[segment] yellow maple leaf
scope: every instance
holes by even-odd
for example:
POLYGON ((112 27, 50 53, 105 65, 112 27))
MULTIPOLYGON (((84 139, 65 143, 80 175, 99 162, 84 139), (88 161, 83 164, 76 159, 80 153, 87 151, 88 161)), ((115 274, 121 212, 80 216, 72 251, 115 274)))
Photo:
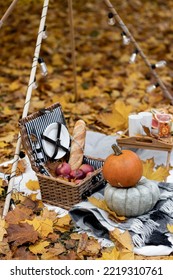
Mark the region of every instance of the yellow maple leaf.
MULTIPOLYGON (((14 136, 12 133, 10 134, 2 136, 1 134, 0 141, 3 142, 7 142, 8 144, 12 142, 14 140, 14 136)), ((12 127, 11 129, 10 133, 12 131, 12 127)))
POLYGON ((9 116, 13 115, 13 111, 7 106, 5 106, 2 111, 4 115, 9 116))
POLYGON ((59 102, 61 105, 61 106, 63 109, 67 107, 69 104, 72 98, 71 95, 67 94, 69 93, 64 93, 64 94, 60 96, 58 95, 54 95, 52 98, 53 103, 59 102))
POLYGON ((166 167, 163 165, 158 167, 157 168, 154 172, 153 170, 153 174, 152 172, 151 177, 149 179, 157 181, 165 181, 165 180, 170 174, 166 167))
POLYGON ((124 248, 126 249, 122 249, 120 252, 119 256, 119 260, 134 260, 134 253, 133 252, 128 250, 129 249, 124 248))
POLYGON ((128 249, 129 251, 133 251, 133 243, 129 232, 127 231, 122 232, 122 231, 117 228, 116 228, 112 231, 110 231, 110 235, 111 239, 115 242, 117 242, 121 245, 123 246, 121 247, 128 249))
POLYGON ((164 181, 169 175, 170 174, 169 171, 166 166, 162 165, 158 166, 155 166, 154 158, 150 158, 145 161, 142 161, 143 165, 143 177, 144 175, 147 179, 159 181, 164 181))
POLYGON ((41 240, 41 241, 36 242, 34 245, 30 245, 29 248, 30 251, 34 254, 41 254, 45 251, 45 247, 49 246, 50 242, 41 240))
POLYGON ((143 163, 143 175, 145 176, 151 172, 153 171, 155 165, 154 158, 150 158, 152 159, 147 159, 146 161, 142 161, 143 163))
POLYGON ((24 219, 26 220, 22 221, 31 225, 33 225, 33 226, 36 231, 40 230, 41 224, 40 226, 40 222, 37 218, 36 216, 33 220, 24 219))
POLYGON ((0 142, 0 148, 4 148, 4 147, 8 146, 8 143, 0 142))
POLYGON ((123 130, 127 129, 128 125, 128 117, 131 112, 133 107, 130 105, 125 104, 122 100, 117 100, 114 104, 112 109, 112 113, 103 113, 99 115, 99 121, 100 121, 105 125, 112 128, 115 128, 116 131, 123 130))
POLYGON ((9 84, 9 89, 10 91, 14 91, 20 88, 21 88, 21 84, 19 80, 17 80, 13 81, 13 82, 9 84))
POLYGON ((41 220, 40 223, 41 227, 39 231, 38 229, 39 233, 40 231, 41 237, 47 237, 49 233, 53 233, 53 222, 49 219, 44 219, 46 220, 41 220))
POLYGON ((123 216, 118 216, 115 212, 109 209, 105 201, 105 200, 98 199, 93 196, 90 197, 88 197, 88 201, 97 207, 103 210, 104 210, 110 214, 110 218, 112 215, 115 219, 115 220, 119 221, 123 221, 127 218, 123 216))
POLYGON ((168 224, 167 226, 167 230, 168 229, 170 233, 173 233, 173 225, 168 224))
POLYGON ((88 89, 82 90, 81 88, 80 93, 86 98, 93 98, 97 96, 100 96, 100 91, 98 87, 94 86, 94 87, 88 89))
POLYGON ((48 236, 49 233, 53 233, 53 222, 49 219, 44 219, 42 220, 38 217, 36 217, 32 220, 27 220, 23 221, 29 223, 27 224, 33 225, 34 229, 39 232, 40 236, 40 237, 44 238, 48 236))
POLYGON ((31 190, 34 191, 36 191, 40 189, 39 184, 37 180, 30 180, 26 183, 26 187, 31 190))
POLYGON ((102 255, 101 257, 96 259, 97 260, 118 260, 119 258, 119 254, 120 254, 119 250, 116 249, 118 248, 114 247, 112 248, 114 249, 110 248, 108 250, 102 251, 102 255))
MULTIPOLYGON (((63 64, 62 58, 59 53, 54 53, 56 54, 52 55, 52 65, 55 66, 62 66, 63 64)), ((56 80, 58 80, 57 78, 56 80)))
POLYGON ((41 215, 43 219, 46 219, 47 218, 53 221, 54 222, 58 221, 57 220, 57 213, 53 210, 47 210, 49 209, 45 207, 43 210, 41 215))
POLYGON ((54 227, 58 230, 62 232, 64 232, 70 229, 70 226, 71 218, 69 214, 66 215, 57 219, 58 220, 54 223, 54 227))

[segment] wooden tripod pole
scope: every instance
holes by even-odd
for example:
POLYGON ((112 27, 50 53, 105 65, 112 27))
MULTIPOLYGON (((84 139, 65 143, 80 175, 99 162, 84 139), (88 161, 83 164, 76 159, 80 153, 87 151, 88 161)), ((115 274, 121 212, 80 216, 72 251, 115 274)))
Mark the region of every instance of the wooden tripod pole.
MULTIPOLYGON (((31 69, 30 77, 27 90, 25 102, 23 111, 22 118, 26 117, 28 113, 32 92, 33 86, 32 88, 35 78, 35 77, 38 61, 40 51, 43 35, 47 13, 49 2, 49 0, 44 0, 42 12, 39 29, 36 44, 35 51, 33 59, 33 61, 31 69)), ((9 210, 10 203, 12 190, 13 189, 14 181, 16 173, 19 157, 20 150, 21 146, 21 137, 19 133, 14 158, 11 173, 9 182, 8 187, 7 194, 3 211, 3 218, 5 217, 9 210)))
POLYGON ((77 89, 77 78, 76 67, 76 63, 75 46, 75 42, 74 29, 73 12, 72 4, 72 0, 68 0, 69 14, 70 31, 71 41, 71 47, 72 57, 73 71, 74 87, 75 101, 78 101, 79 99, 79 97, 77 89))
POLYGON ((18 1, 19 0, 13 0, 13 1, 3 16, 0 21, 0 29, 8 17, 11 13, 14 8, 14 7, 18 1))
POLYGON ((162 81, 159 77, 157 73, 152 67, 151 63, 150 63, 140 47, 130 32, 127 27, 122 20, 113 6, 109 0, 103 0, 108 8, 112 13, 114 16, 114 17, 118 23, 120 27, 129 38, 132 43, 133 43, 135 47, 138 51, 138 52, 143 59, 145 63, 150 69, 150 70, 155 78, 160 87, 161 88, 164 95, 164 96, 170 100, 171 104, 173 104, 173 97, 168 90, 162 81))

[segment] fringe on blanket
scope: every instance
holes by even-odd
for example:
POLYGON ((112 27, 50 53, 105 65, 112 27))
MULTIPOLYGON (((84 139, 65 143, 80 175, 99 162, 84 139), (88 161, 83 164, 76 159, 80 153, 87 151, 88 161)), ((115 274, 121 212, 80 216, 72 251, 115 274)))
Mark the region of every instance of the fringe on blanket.
MULTIPOLYGON (((158 183, 160 190, 160 200, 156 204, 154 208, 146 214, 136 217, 127 219, 124 223, 115 223, 111 225, 115 228, 117 227, 123 230, 128 230, 132 237, 132 240, 135 246, 139 248, 148 245, 163 245, 173 247, 173 244, 169 240, 170 233, 168 231, 167 224, 173 225, 173 183, 164 183, 158 183)), ((107 230, 110 231, 109 227, 112 222, 105 214, 103 216, 104 211, 97 208, 87 208, 87 204, 80 203, 70 210, 70 214, 79 227, 83 224, 78 222, 83 220, 85 227, 87 223, 88 228, 92 229, 93 233, 95 232, 96 236, 103 237, 108 239, 109 237, 107 230), (99 233, 99 226, 99 222, 101 225, 99 233), (89 215, 90 212, 93 215, 89 215), (94 215, 96 217, 93 219, 94 215)), ((98 194, 103 197, 103 193, 98 194)))

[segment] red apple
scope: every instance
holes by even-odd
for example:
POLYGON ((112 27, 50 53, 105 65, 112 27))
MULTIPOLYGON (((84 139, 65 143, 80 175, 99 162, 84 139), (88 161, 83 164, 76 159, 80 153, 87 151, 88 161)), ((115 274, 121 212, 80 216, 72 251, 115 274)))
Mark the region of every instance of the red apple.
POLYGON ((62 175, 69 175, 71 171, 71 167, 69 163, 63 162, 61 163, 56 167, 55 172, 57 176, 62 175))
POLYGON ((73 169, 70 173, 70 176, 75 179, 84 179, 86 175, 83 171, 84 170, 76 169, 74 171, 73 169))
POLYGON ((86 174, 90 172, 93 172, 94 171, 94 167, 89 164, 82 164, 79 169, 81 170, 86 174))

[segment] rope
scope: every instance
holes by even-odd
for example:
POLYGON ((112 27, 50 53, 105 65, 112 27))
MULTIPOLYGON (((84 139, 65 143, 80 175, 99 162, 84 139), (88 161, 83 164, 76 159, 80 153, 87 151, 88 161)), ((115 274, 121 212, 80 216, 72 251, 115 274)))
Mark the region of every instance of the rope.
MULTIPOLYGON (((22 118, 26 117, 28 113, 32 92, 33 87, 32 86, 34 82, 38 61, 41 46, 45 24, 47 13, 49 2, 49 0, 44 0, 42 11, 42 15, 41 16, 39 29, 37 38, 35 50, 31 70, 30 77, 27 89, 26 97, 24 106, 23 111, 22 118)), ((10 204, 12 189, 13 191, 14 180, 18 163, 20 150, 22 142, 21 139, 20 132, 18 136, 18 142, 17 140, 13 166, 12 164, 11 174, 8 186, 7 194, 3 211, 2 217, 4 218, 8 212, 10 204)))

